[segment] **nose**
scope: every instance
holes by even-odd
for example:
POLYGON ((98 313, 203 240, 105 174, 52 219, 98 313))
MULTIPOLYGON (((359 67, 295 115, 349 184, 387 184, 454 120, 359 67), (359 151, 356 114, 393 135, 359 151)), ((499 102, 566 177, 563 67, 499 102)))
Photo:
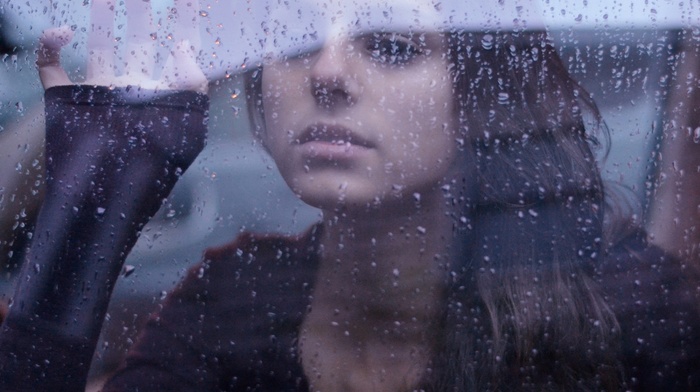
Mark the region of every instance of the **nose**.
POLYGON ((355 50, 350 42, 343 40, 326 44, 316 55, 311 70, 311 93, 319 106, 329 110, 353 106, 358 102, 362 89, 358 79, 357 71, 361 71, 356 67, 357 60, 355 50))

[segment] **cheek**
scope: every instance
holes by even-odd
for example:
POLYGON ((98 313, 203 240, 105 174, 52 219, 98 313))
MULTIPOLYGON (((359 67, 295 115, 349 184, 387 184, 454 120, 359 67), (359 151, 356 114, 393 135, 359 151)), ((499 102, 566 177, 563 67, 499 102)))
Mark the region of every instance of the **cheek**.
POLYGON ((441 167, 453 161, 457 153, 457 142, 458 122, 453 108, 451 87, 439 84, 431 90, 425 91, 424 95, 411 97, 404 106, 403 116, 397 116, 399 123, 397 129, 401 136, 406 154, 414 160, 419 160, 424 166, 433 167, 441 167))
POLYGON ((262 87, 263 115, 265 127, 261 140, 271 154, 277 152, 280 146, 288 144, 291 136, 288 131, 294 123, 300 99, 301 85, 292 83, 290 73, 275 69, 266 70, 263 74, 262 87))
POLYGON ((285 120, 280 117, 295 112, 295 107, 302 105, 302 98, 309 96, 308 84, 304 82, 305 78, 299 70, 286 68, 270 67, 272 69, 265 69, 262 78, 262 97, 265 116, 265 120, 274 123, 283 123, 285 120))
POLYGON ((410 187, 432 187, 436 184, 443 183, 446 177, 452 177, 452 170, 461 153, 458 149, 458 144, 456 134, 456 121, 452 121, 452 111, 429 110, 424 112, 415 112, 413 118, 409 120, 409 115, 403 118, 397 117, 394 126, 394 132, 388 135, 387 145, 387 155, 389 180, 410 187))

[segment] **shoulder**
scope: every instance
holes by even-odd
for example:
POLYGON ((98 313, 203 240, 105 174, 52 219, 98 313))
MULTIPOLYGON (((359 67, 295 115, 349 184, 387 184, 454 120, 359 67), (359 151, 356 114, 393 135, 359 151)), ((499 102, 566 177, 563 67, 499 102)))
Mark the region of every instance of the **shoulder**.
POLYGON ((231 243, 206 251, 203 260, 192 267, 179 285, 170 293, 159 311, 151 316, 113 385, 128 381, 136 384, 153 379, 160 383, 158 390, 163 390, 164 381, 152 374, 156 370, 161 373, 164 380, 190 380, 189 390, 209 390, 209 385, 229 385, 229 390, 245 390, 254 386, 266 390, 284 390, 284 385, 296 385, 304 380, 297 359, 295 339, 308 305, 316 269, 318 228, 314 227, 302 235, 290 236, 244 233, 231 243))
POLYGON ((690 390, 700 387, 700 370, 697 366, 700 356, 700 276, 696 266, 669 254, 661 248, 650 243, 645 232, 639 229, 609 249, 598 269, 597 274, 608 304, 614 312, 619 322, 625 368, 633 383, 640 383, 633 389, 660 390, 668 388, 675 390, 690 390))
POLYGON ((601 282, 603 291, 613 296, 619 305, 638 307, 642 305, 655 307, 674 308, 684 307, 698 309, 700 296, 700 291, 698 287, 700 275, 697 266, 668 253, 661 248, 649 242, 646 233, 642 230, 637 230, 624 238, 607 250, 602 261, 598 267, 597 274, 601 282))
POLYGON ((205 252, 202 260, 189 269, 188 273, 171 295, 170 303, 178 298, 187 297, 191 299, 217 301, 226 298, 234 299, 239 305, 245 298, 256 298, 260 294, 268 293, 272 294, 285 289, 299 292, 312 284, 318 262, 317 253, 319 226, 313 226, 304 233, 297 235, 242 233, 233 241, 225 245, 209 249, 205 252))
POLYGON ((242 262, 250 264, 266 260, 275 260, 286 259, 287 261, 308 258, 315 254, 321 229, 319 225, 314 225, 303 233, 298 235, 287 235, 272 233, 255 233, 245 232, 241 234, 233 241, 225 245, 208 249, 204 254, 203 262, 213 264, 221 263, 242 262))

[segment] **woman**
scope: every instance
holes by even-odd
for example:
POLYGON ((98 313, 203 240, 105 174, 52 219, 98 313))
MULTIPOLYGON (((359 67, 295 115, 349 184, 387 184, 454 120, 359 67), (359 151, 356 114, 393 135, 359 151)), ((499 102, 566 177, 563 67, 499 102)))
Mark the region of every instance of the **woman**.
MULTIPOLYGON (((543 33, 520 29, 479 32, 431 25, 432 9, 417 1, 410 10, 422 28, 391 25, 391 29, 332 22, 317 47, 272 59, 247 75, 248 99, 257 137, 275 160, 286 182, 302 200, 323 210, 323 221, 298 238, 244 234, 228 246, 208 251, 146 327, 122 369, 107 384, 104 390, 605 390, 670 388, 690 390, 698 385, 692 365, 697 356, 697 295, 691 285, 673 281, 681 271, 658 250, 647 246, 638 232, 612 247, 603 232, 604 190, 583 124, 583 113, 598 115, 588 96, 569 76, 543 33), (652 270, 663 266, 664 274, 645 276, 639 288, 617 291, 647 267, 652 270), (648 302, 655 297, 672 299, 662 313, 648 302)), ((12 389, 26 374, 71 388, 83 382, 113 281, 139 229, 202 146, 206 104, 201 94, 182 92, 161 97, 148 90, 69 86, 56 59, 60 45, 46 38, 39 66, 47 92, 48 145, 53 183, 45 211, 65 211, 59 219, 47 212, 32 249, 33 261, 23 274, 33 283, 20 285, 1 337, 3 373, 12 389), (54 240, 58 228, 67 228, 66 240, 54 240), (87 167, 85 180, 74 174, 87 167), (21 352, 31 343, 38 351, 21 352), (78 287, 78 294, 61 290, 78 287)), ((203 91, 205 84, 185 45, 156 87, 203 91)), ((100 52, 91 67, 96 76, 110 75, 100 52)), ((138 56, 141 60, 127 75, 140 74, 139 66, 151 56, 138 56)), ((396 3, 396 20, 404 9, 396 3)))

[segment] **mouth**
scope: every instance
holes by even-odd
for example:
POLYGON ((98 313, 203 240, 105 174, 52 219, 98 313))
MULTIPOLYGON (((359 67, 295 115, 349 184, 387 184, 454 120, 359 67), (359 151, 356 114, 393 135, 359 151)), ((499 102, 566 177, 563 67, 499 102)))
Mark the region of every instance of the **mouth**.
POLYGON ((342 126, 325 124, 315 124, 306 128, 302 133, 299 138, 295 140, 295 144, 301 145, 315 142, 326 143, 341 146, 354 146, 368 148, 372 148, 375 146, 370 141, 353 132, 349 129, 342 126))

